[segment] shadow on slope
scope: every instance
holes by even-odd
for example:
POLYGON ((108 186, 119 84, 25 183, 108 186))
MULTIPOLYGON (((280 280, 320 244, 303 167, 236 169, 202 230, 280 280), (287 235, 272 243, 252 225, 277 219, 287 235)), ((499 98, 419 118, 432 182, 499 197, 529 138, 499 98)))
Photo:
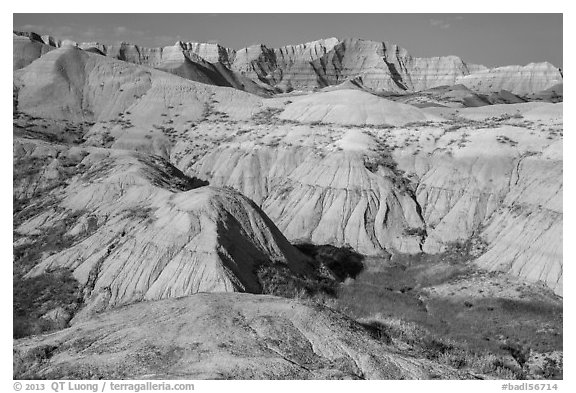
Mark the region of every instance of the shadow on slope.
POLYGON ((339 287, 336 298, 329 306, 361 321, 385 341, 395 340, 408 346, 413 351, 461 369, 506 379, 562 378, 562 334, 563 309, 561 300, 549 290, 497 273, 481 272, 469 263, 471 259, 467 245, 460 245, 438 255, 395 256, 389 260, 368 260, 366 269, 354 279, 339 287))
POLYGON ((312 299, 321 302, 328 299, 333 299, 337 296, 338 284, 349 278, 355 278, 362 270, 364 256, 347 247, 337 247, 329 245, 316 245, 308 243, 303 243, 293 245, 308 258, 309 270, 306 275, 296 274, 282 264, 261 264, 256 267, 256 273, 262 288, 262 293, 289 298, 312 299))
POLYGON ((556 379, 562 377, 562 301, 547 289, 505 275, 480 271, 471 263, 481 250, 482 245, 473 240, 460 244, 452 244, 445 252, 433 255, 425 254, 413 255, 397 254, 390 257, 365 257, 345 248, 300 244, 298 248, 330 273, 335 281, 330 282, 329 291, 271 291, 272 294, 318 303, 343 313, 360 322, 369 335, 389 345, 393 345, 418 357, 422 357, 466 371, 484 378, 488 376, 503 379, 556 379))
MULTIPOLYGON (((64 328, 82 305, 82 286, 67 269, 52 269, 35 277, 23 278, 26 274, 46 257, 63 251, 93 235, 103 223, 88 210, 70 210, 61 206, 69 185, 80 178, 90 182, 107 169, 99 165, 92 171, 85 166, 84 159, 94 148, 77 146, 77 129, 61 129, 63 122, 52 122, 24 116, 15 118, 13 164, 13 223, 14 231, 13 242, 13 336, 18 338, 64 328), (32 231, 21 233, 18 229, 24 224, 51 213, 58 215, 58 220, 50 227, 31 224, 32 231), (81 232, 73 230, 82 226, 81 232), (29 121, 35 123, 27 127, 29 121), (39 124, 44 126, 37 130, 39 124)), ((208 182, 187 176, 161 158, 152 156, 137 155, 141 163, 155 168, 162 176, 153 176, 149 173, 145 174, 152 185, 165 189, 188 190, 206 186, 208 182)))

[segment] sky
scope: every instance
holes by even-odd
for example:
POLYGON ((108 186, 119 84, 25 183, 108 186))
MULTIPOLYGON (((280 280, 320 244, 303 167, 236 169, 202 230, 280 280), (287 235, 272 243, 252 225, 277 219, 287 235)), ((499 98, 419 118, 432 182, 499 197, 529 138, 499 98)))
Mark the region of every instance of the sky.
POLYGON ((275 47, 306 42, 329 37, 346 38, 350 37, 395 43, 405 48, 414 56, 423 57, 456 55, 469 63, 483 64, 489 67, 547 61, 561 68, 563 62, 562 41, 563 14, 167 14, 157 13, 153 14, 13 14, 13 29, 52 35, 62 39, 67 38, 78 42, 95 41, 106 43, 123 41, 149 47, 173 45, 177 41, 212 42, 236 49, 255 44, 264 44, 269 47, 275 47))

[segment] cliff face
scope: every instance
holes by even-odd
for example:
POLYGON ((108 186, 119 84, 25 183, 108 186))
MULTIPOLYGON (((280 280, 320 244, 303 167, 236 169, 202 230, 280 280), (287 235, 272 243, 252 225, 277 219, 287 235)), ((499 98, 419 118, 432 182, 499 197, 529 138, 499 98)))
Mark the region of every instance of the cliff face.
POLYGON ((375 91, 418 91, 442 85, 453 85, 458 77, 471 73, 466 64, 459 58, 454 56, 427 58, 414 58, 405 49, 393 44, 353 39, 348 39, 343 41, 325 56, 317 61, 315 69, 319 71, 321 80, 328 85, 336 84, 350 78, 360 77, 363 85, 368 88, 375 91))
POLYGON ((421 58, 411 56, 406 49, 394 44, 365 40, 328 38, 302 44, 273 48, 260 44, 236 50, 209 43, 179 42, 172 46, 157 48, 147 48, 125 43, 106 45, 93 42, 76 44, 70 41, 61 42, 49 36, 39 36, 34 33, 15 32, 14 59, 14 69, 22 68, 51 49, 65 45, 70 45, 132 63, 161 69, 191 80, 219 86, 232 87, 260 95, 268 95, 274 91, 309 90, 353 81, 358 85, 373 92, 391 92, 400 93, 421 91, 440 86, 464 85, 478 93, 497 93, 504 90, 523 96, 531 95, 550 88, 562 82, 562 72, 549 63, 533 63, 526 66, 508 66, 489 69, 481 65, 469 64, 456 56, 421 58))
POLYGON ((180 45, 185 53, 189 55, 193 54, 211 63, 221 63, 230 68, 231 60, 233 59, 235 52, 233 49, 225 48, 217 44, 189 42, 180 42, 175 45, 180 45))
POLYGON ((390 43, 356 39, 339 40, 332 38, 294 46, 289 46, 273 50, 261 45, 245 48, 238 51, 232 65, 233 69, 252 78, 257 79, 283 90, 294 88, 304 90, 335 85, 352 80, 358 81, 363 87, 376 92, 415 92, 446 85, 450 86, 460 83, 479 93, 488 93, 506 90, 516 94, 525 95, 544 90, 562 81, 561 71, 548 63, 530 64, 526 66, 510 66, 491 69, 481 65, 467 63, 456 56, 421 58, 411 56, 406 49, 390 43))
POLYGON ((41 37, 35 34, 21 35, 14 33, 13 38, 13 70, 17 70, 21 68, 25 67, 43 55, 56 48, 55 47, 44 43, 41 37))
POLYGON ((82 49, 89 50, 94 49, 104 55, 131 63, 150 67, 165 71, 193 81, 220 86, 231 87, 261 95, 269 94, 268 89, 241 75, 237 75, 229 69, 230 62, 229 57, 235 52, 227 50, 219 45, 178 42, 173 45, 160 48, 150 48, 140 47, 134 44, 122 43, 107 45, 95 43, 83 43, 78 45, 82 49))

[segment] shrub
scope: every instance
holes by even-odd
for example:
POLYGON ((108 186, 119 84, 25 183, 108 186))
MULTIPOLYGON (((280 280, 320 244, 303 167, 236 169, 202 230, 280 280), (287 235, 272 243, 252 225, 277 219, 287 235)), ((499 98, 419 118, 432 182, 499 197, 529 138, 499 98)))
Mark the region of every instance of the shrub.
POLYGON ((407 236, 414 236, 418 237, 423 238, 427 236, 427 232, 425 228, 405 228, 403 232, 404 235, 407 236))
POLYGON ((422 340, 421 346, 425 357, 430 360, 435 360, 446 354, 454 349, 454 345, 443 340, 427 335, 422 340))
POLYGON ((262 263, 256 267, 255 272, 261 287, 261 293, 266 294, 289 298, 312 298, 316 296, 328 295, 330 297, 335 297, 336 293, 336 285, 335 281, 317 271, 311 272, 307 275, 299 275, 290 270, 289 267, 281 263, 262 263))
POLYGON ((354 278, 363 270, 363 262, 364 257, 360 254, 356 252, 350 247, 337 247, 330 245, 315 245, 308 243, 296 244, 297 248, 305 254, 309 256, 321 266, 326 267, 340 281, 344 281, 347 277, 354 278))
POLYGON ((388 345, 392 343, 392 339, 388 333, 388 327, 384 324, 376 320, 373 320, 364 322, 359 321, 360 325, 368 332, 368 334, 379 341, 381 341, 388 345))
POLYGON ((562 360, 558 361, 555 359, 546 356, 542 369, 542 377, 545 379, 561 379, 563 375, 563 364, 562 360))
POLYGON ((529 348, 524 347, 517 343, 511 343, 509 342, 501 346, 501 349, 508 351, 522 369, 527 361, 529 357, 530 352, 529 348))
POLYGON ((69 312, 70 316, 75 312, 82 301, 80 285, 68 269, 61 269, 51 272, 45 273, 35 277, 26 279, 17 276, 13 278, 13 337, 18 338, 64 328, 68 321, 53 321, 42 318, 44 314, 53 309, 60 307, 69 312))

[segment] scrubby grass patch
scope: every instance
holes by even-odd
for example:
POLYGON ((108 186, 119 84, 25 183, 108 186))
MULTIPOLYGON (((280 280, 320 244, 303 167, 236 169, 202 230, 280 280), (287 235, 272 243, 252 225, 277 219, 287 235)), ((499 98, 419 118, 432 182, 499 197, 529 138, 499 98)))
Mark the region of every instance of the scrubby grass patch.
POLYGON ((13 338, 19 338, 64 328, 69 320, 81 303, 82 299, 80 285, 69 270, 62 269, 25 279, 16 275, 13 279, 13 338), (59 308, 63 316, 57 319, 41 318, 45 313, 59 308))
POLYGON ((95 123, 91 121, 74 122, 65 120, 56 120, 40 118, 21 112, 15 111, 13 118, 13 128, 14 136, 32 139, 37 139, 49 142, 70 145, 77 145, 85 142, 84 137, 86 133, 95 123))
POLYGON ((397 254, 390 258, 372 258, 365 263, 366 267, 354 277, 338 284, 336 296, 323 304, 359 321, 371 336, 387 344, 393 345, 417 357, 426 358, 472 374, 487 375, 494 378, 507 379, 537 379, 546 374, 558 378, 563 372, 557 359, 548 356, 536 370, 529 363, 536 356, 562 350, 562 305, 556 302, 521 296, 517 299, 486 296, 464 295, 468 280, 490 280, 498 277, 500 273, 484 273, 477 270, 470 262, 483 253, 485 246, 478 238, 466 242, 449 245, 445 252, 435 255, 420 254, 414 255, 397 254), (430 295, 427 288, 448 284, 457 288, 461 281, 463 292, 444 295, 430 295))
POLYGON ((363 269, 362 261, 364 257, 346 246, 341 248, 328 245, 315 245, 307 243, 295 244, 301 252, 309 257, 309 268, 307 274, 297 274, 290 270, 288 266, 278 263, 263 263, 258 265, 255 272, 262 288, 262 293, 291 298, 296 298, 304 300, 310 300, 317 303, 326 304, 330 303, 336 296, 338 283, 357 276, 363 269))
POLYGON ((473 349, 464 342, 458 342, 431 332, 418 324, 391 317, 386 318, 379 316, 369 319, 361 319, 360 322, 373 337, 389 345, 393 345, 401 348, 403 352, 449 366, 462 371, 477 375, 487 375, 494 378, 503 379, 524 379, 528 377, 526 368, 513 362, 503 354, 496 354, 484 349, 473 349))
POLYGON ((283 264, 267 264, 260 264, 256 269, 256 275, 261 286, 261 293, 288 298, 308 299, 321 298, 326 296, 334 298, 336 294, 336 284, 335 280, 317 271, 307 275, 296 274, 283 264))

